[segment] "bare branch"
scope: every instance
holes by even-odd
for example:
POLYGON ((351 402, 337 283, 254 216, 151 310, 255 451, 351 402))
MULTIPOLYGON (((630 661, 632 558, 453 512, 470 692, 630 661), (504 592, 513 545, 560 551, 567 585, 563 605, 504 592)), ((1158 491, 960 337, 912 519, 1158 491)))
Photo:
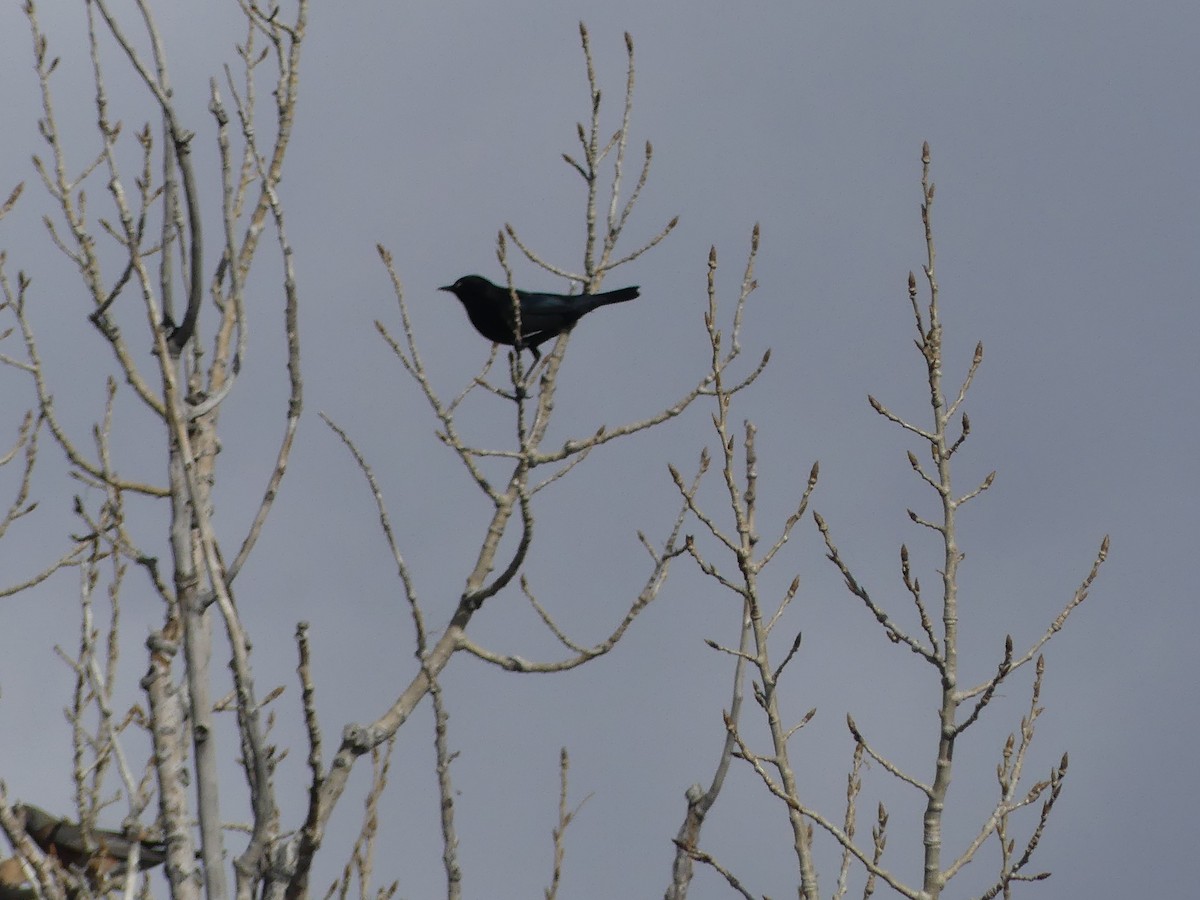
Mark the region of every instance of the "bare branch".
POLYGON ((410 609, 416 638, 418 656, 424 656, 426 648, 426 634, 423 615, 409 569, 399 548, 381 490, 371 468, 356 445, 346 432, 322 412, 320 417, 340 439, 353 457, 369 487, 374 498, 382 532, 397 568, 397 575, 401 580, 410 609))
POLYGON ((711 855, 685 844, 676 838, 674 842, 681 853, 685 854, 690 859, 708 866, 712 868, 725 879, 730 888, 748 900, 754 900, 754 897, 729 870, 723 866, 711 855))
MULTIPOLYGON (((1070 614, 1087 599, 1088 594, 1109 552, 1110 540, 1109 536, 1105 535, 1090 570, 1078 588, 1059 614, 1042 635, 1031 646, 1024 654, 1013 660, 1011 669, 1016 670, 1033 660, 1044 645, 1063 628, 1070 614)), ((969 699, 986 690, 989 683, 988 681, 961 692, 960 699, 969 699)))
POLYGON ((901 770, 871 747, 862 734, 852 716, 847 714, 847 726, 856 742, 856 746, 861 748, 874 760, 893 776, 921 792, 924 796, 928 797, 932 790, 929 785, 924 784, 901 770))
POLYGON ((814 519, 826 545, 827 557, 839 570, 849 591, 861 599, 882 626, 891 641, 906 645, 910 650, 941 670, 943 665, 942 659, 931 650, 923 646, 914 638, 895 625, 887 614, 874 601, 864 587, 859 584, 846 564, 842 559, 836 545, 833 544, 830 530, 825 520, 818 513, 814 512, 814 519))
POLYGON ((563 863, 565 859, 565 834, 568 827, 592 795, 588 795, 573 808, 569 810, 567 805, 569 757, 565 747, 560 752, 560 785, 557 823, 552 833, 554 852, 551 884, 545 891, 545 900, 555 900, 561 880, 563 863))
POLYGON ((436 771, 440 801, 440 813, 443 848, 442 859, 446 877, 447 891, 447 900, 459 900, 461 893, 462 874, 457 855, 458 841, 454 823, 454 791, 450 773, 450 766, 457 754, 449 752, 447 737, 448 717, 440 685, 435 677, 426 669, 426 675, 429 679, 431 700, 434 710, 435 732, 436 771))

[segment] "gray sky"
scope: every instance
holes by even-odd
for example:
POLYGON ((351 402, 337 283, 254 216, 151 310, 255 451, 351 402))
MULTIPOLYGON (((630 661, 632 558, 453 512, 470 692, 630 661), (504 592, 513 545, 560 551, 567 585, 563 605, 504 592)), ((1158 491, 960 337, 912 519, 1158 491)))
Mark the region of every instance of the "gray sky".
MULTIPOLYGON (((874 595, 904 613, 896 549, 907 540, 926 585, 936 581, 934 544, 909 524, 904 509, 933 510, 903 456, 912 443, 869 410, 868 391, 902 413, 929 416, 904 283, 923 261, 919 185, 921 140, 933 145, 938 266, 954 377, 982 339, 987 357, 967 404, 974 429, 957 469, 964 485, 996 468, 996 487, 963 513, 962 616, 972 684, 993 672, 1006 632, 1028 644, 1060 610, 1109 532, 1113 551, 1093 595, 1049 648, 1043 713, 1027 777, 1040 777, 1069 749, 1067 786, 1036 861, 1055 876, 1029 897, 1188 896, 1195 799, 1195 554, 1200 226, 1197 5, 1090 2, 791 4, 653 3, 315 4, 305 56, 299 119, 283 188, 301 284, 307 415, 275 518, 238 586, 262 684, 287 683, 277 741, 293 746, 279 783, 303 777, 290 636, 298 619, 311 619, 326 742, 335 743, 344 722, 373 719, 413 672, 407 618, 367 490, 316 412, 326 411, 354 434, 378 472, 431 621, 453 608, 484 527, 486 507, 433 434, 428 406, 375 335, 372 320, 399 321, 375 243, 392 249, 434 381, 451 394, 476 372, 488 350, 453 299, 433 289, 471 271, 499 279, 495 232, 508 221, 543 255, 577 269, 582 245, 582 183, 560 160, 588 106, 576 22, 588 21, 611 128, 618 124, 626 29, 638 48, 633 147, 652 139, 655 166, 626 240, 636 244, 678 213, 681 226, 660 248, 611 276, 607 286, 641 285, 637 303, 600 311, 575 333, 560 383, 558 438, 645 416, 680 393, 702 369, 705 257, 715 243, 726 310, 736 292, 753 223, 763 235, 744 343, 751 358, 771 346, 772 365, 736 415, 758 423, 763 533, 787 517, 815 458, 823 474, 814 502, 874 595)), ((559 746, 572 751, 572 796, 593 795, 569 833, 564 895, 587 898, 661 895, 688 784, 712 777, 730 668, 701 638, 733 642, 739 608, 680 563, 658 600, 613 654, 567 676, 509 676, 457 659, 446 676, 467 897, 534 896, 548 882, 559 746)), ((824 560, 816 528, 804 522, 766 580, 769 597, 803 577, 788 627, 806 636, 786 687, 788 714, 819 713, 793 746, 807 797, 839 819, 850 752, 847 710, 878 746, 929 774, 937 685, 915 657, 890 645, 824 560)), ((675 509, 667 462, 689 470, 711 433, 699 408, 659 434, 604 449, 544 500, 529 576, 540 598, 583 643, 603 637, 646 576, 635 533, 664 534, 675 509)), ((50 205, 27 160, 37 147, 37 97, 24 18, 15 3, 0 12, 0 193, 28 181, 19 210, 0 226, 10 276, 27 269, 60 409, 94 410, 109 359, 85 323, 85 297, 38 223, 50 205)), ((68 628, 76 588, 70 576, 0 607, 0 773, 13 796, 66 809, 70 750, 60 713, 71 678, 50 648, 77 640, 68 628)), ((245 529, 282 423, 277 297, 264 277, 242 387, 227 401, 219 517, 232 535, 245 529)), ((401 733, 376 876, 414 899, 441 893, 427 708, 401 733)), ((796 879, 784 815, 745 769, 736 769, 706 828, 704 843, 757 894, 790 896, 796 879)), ((177 93, 203 148, 212 144, 206 82, 243 34, 224 19, 161 9, 177 93)), ((994 703, 989 721, 962 746, 952 800, 959 847, 993 795, 996 752, 1029 704, 1024 677, 994 703)), ((6 582, 46 557, 68 527, 70 491, 48 447, 39 519, 0 544, 6 582)), ((41 13, 61 63, 58 113, 82 136, 94 121, 76 7, 41 13)), ((472 626, 481 644, 536 659, 557 655, 519 594, 493 598, 472 626)), ((893 811, 890 864, 917 880, 919 809, 876 768, 866 779, 860 834, 879 796, 893 811)), ((161 616, 133 580, 126 601, 125 675, 132 688, 144 670, 140 642, 161 616)), ((480 399, 464 415, 480 443, 510 440, 506 410, 480 399)), ((113 101, 131 131, 150 115, 114 65, 113 101)), ((332 879, 349 838, 333 830, 322 880, 332 879)), ((519 285, 565 290, 546 274, 518 264, 519 285)), ((129 471, 160 456, 134 441, 121 448, 129 471)), ((987 848, 960 893, 984 882, 998 854, 987 848)), ((341 803, 346 832, 357 819, 361 776, 341 803)), ((726 887, 702 871, 692 896, 727 897, 726 887)), ((302 797, 284 788, 285 815, 295 824, 302 797)), ((836 870, 824 846, 822 888, 832 891, 836 870)))

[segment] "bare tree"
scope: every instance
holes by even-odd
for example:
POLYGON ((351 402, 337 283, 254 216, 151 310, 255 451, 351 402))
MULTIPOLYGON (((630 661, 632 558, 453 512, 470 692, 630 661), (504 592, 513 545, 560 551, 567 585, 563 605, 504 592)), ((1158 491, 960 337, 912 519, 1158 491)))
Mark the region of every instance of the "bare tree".
MULTIPOLYGON (((57 63, 33 2, 25 4, 44 109, 41 130, 48 155, 35 157, 36 170, 59 215, 46 223, 53 243, 74 264, 91 299, 90 320, 116 365, 89 449, 55 410, 53 387, 26 305, 27 281, 6 295, 23 341, 22 356, 9 361, 30 378, 37 399, 16 447, 33 446, 43 424, 66 456, 72 475, 103 497, 96 509, 76 503, 85 532, 62 559, 15 591, 69 564, 81 571, 82 634, 78 654, 62 654, 78 676, 74 704, 76 802, 90 867, 106 851, 96 829, 97 814, 111 801, 106 778, 115 762, 131 832, 154 800, 173 897, 304 897, 329 819, 359 758, 369 755, 375 766, 366 819, 340 883, 344 894, 355 880, 365 893, 371 877, 376 817, 396 733, 428 693, 433 705, 447 896, 461 895, 447 718, 438 675, 460 651, 508 671, 553 672, 576 668, 609 652, 660 590, 680 545, 683 505, 661 541, 641 540, 648 556, 644 585, 599 643, 580 643, 554 621, 521 571, 533 545, 537 499, 603 446, 668 423, 705 394, 739 355, 735 347, 697 375, 695 385, 651 416, 547 446, 558 375, 570 338, 564 334, 539 369, 525 370, 519 352, 508 357, 509 388, 492 380, 496 353, 453 399, 443 399, 426 374, 391 256, 379 249, 397 290, 402 338, 377 327, 433 410, 442 442, 455 454, 492 506, 477 556, 449 620, 435 640, 370 465, 345 430, 326 419, 357 462, 371 490, 410 610, 417 664, 411 681, 371 723, 346 725, 334 755, 326 762, 306 623, 297 630, 303 720, 308 738, 307 812, 296 828, 281 823, 274 774, 281 753, 267 740, 271 725, 263 710, 281 691, 261 692, 253 673, 249 639, 233 586, 265 525, 287 470, 303 399, 297 324, 298 289, 279 186, 292 129, 308 3, 298 0, 289 20, 252 2, 239 2, 246 26, 237 69, 209 85, 211 124, 190 126, 174 95, 167 53, 148 1, 138 0, 139 22, 123 22, 103 0, 85 6, 99 140, 94 155, 80 163, 62 133, 52 90, 57 63), (246 353, 247 283, 268 235, 275 237, 289 391, 282 404, 280 439, 257 513, 244 534, 223 535, 214 522, 222 403, 234 392, 246 353), (113 679, 120 648, 120 596, 132 562, 163 604, 163 622, 147 642, 146 709, 116 710, 113 679), (563 658, 532 662, 471 640, 467 627, 484 602, 515 583, 566 651, 563 658), (233 749, 220 746, 215 717, 226 710, 236 717, 237 749, 252 817, 228 883, 221 764, 233 749), (166 484, 129 476, 113 451, 114 412, 124 383, 145 414, 142 444, 159 447, 168 475, 166 484), (137 163, 128 174, 129 135, 110 114, 108 39, 139 79, 159 120, 131 137, 137 163), (455 413, 472 392, 482 392, 514 411, 516 444, 496 447, 461 434, 455 413), (131 498, 167 501, 170 512, 166 562, 151 550, 157 539, 130 510, 131 498), (220 184, 217 240, 205 242, 204 186, 220 184), (132 725, 146 730, 150 745, 145 763, 127 757, 124 738, 132 725), (233 689, 222 698, 213 664, 217 646, 227 647, 233 689), (199 171, 195 144, 210 133, 218 166, 213 175, 199 171), (109 599, 104 640, 95 626, 93 596, 102 584, 109 599), (86 189, 93 181, 104 185, 110 211, 95 218, 86 189), (153 352, 143 357, 126 335, 129 330, 149 335, 153 352), (270 84, 271 116, 259 115, 263 80, 270 84), (501 553, 510 530, 518 534, 514 549, 501 553), (495 463, 509 468, 501 478, 490 473, 495 463)), ((585 243, 579 268, 546 262, 507 225, 498 238, 498 257, 512 279, 506 251, 510 240, 535 264, 595 293, 608 273, 653 248, 675 228, 674 219, 638 248, 621 250, 621 238, 650 172, 653 148, 647 143, 633 187, 626 186, 634 80, 633 42, 626 35, 627 85, 618 128, 607 138, 588 31, 579 29, 589 80, 589 121, 578 128, 580 151, 563 157, 584 182, 585 243)), ((122 885, 62 863, 62 845, 32 848, 7 800, 0 804, 26 879, 48 893, 105 893, 122 885)), ((556 834, 557 857, 571 816, 564 804, 556 834)), ((128 865, 123 888, 132 892, 138 865, 128 865)), ((16 519, 28 487, 26 478, 11 517, 16 519)))
MULTIPOLYGON (((441 397, 427 375, 390 252, 379 247, 398 299, 403 338, 397 338, 382 322, 376 325, 406 372, 418 385, 437 418, 439 440, 453 451, 493 508, 476 559, 447 627, 437 641, 429 645, 424 608, 392 528, 383 498, 371 469, 349 435, 329 419, 325 419, 346 444, 370 485, 411 613, 420 671, 388 710, 370 725, 348 728, 331 770, 320 786, 323 816, 341 794, 352 760, 395 734, 427 692, 433 696, 438 726, 438 770, 448 897, 458 897, 460 874, 454 851, 453 797, 442 733, 444 725, 436 679, 455 653, 464 652, 508 672, 549 673, 571 670, 610 652, 640 613, 658 596, 672 561, 686 551, 679 538, 687 507, 682 505, 666 538, 655 544, 638 533, 649 559, 644 584, 607 636, 590 646, 571 637, 555 621, 521 570, 534 542, 535 499, 605 445, 665 424, 701 397, 711 395, 741 352, 736 343, 726 352, 715 352, 710 371, 699 373, 694 387, 652 416, 547 446, 546 437, 555 409, 556 381, 568 347, 569 333, 563 335, 540 364, 527 371, 518 350, 508 355, 508 387, 490 381, 498 355, 494 350, 481 371, 451 399, 441 397), (566 650, 562 659, 535 661, 483 646, 469 637, 466 628, 482 604, 515 581, 547 629, 566 650), (460 431, 455 415, 465 399, 479 390, 512 407, 515 414, 515 447, 479 446, 460 431), (501 556, 502 541, 513 528, 520 536, 508 557, 501 556), (494 460, 506 467, 501 478, 489 475, 485 464, 494 460)), ((579 272, 546 261, 523 242, 511 224, 498 235, 497 256, 513 289, 507 250, 510 238, 531 262, 596 293, 606 273, 639 257, 662 240, 677 224, 673 218, 649 242, 618 256, 618 242, 649 174, 653 151, 647 141, 639 177, 626 198, 622 194, 634 88, 634 47, 626 34, 627 84, 620 128, 606 141, 601 138, 601 101, 587 29, 581 23, 580 32, 589 81, 590 123, 577 125, 581 156, 562 155, 583 180, 586 192, 584 264, 579 272), (602 165, 612 157, 606 209, 602 219, 602 165)), ((561 807, 554 854, 561 865, 561 837, 572 816, 561 807)), ((729 392, 749 386, 766 365, 765 358, 729 392)), ((513 291, 514 316, 519 323, 520 305, 513 291)))
MULTIPOLYGON (((909 450, 908 465, 936 495, 941 514, 927 518, 909 509, 911 522, 936 534, 944 551, 939 563, 940 587, 931 600, 914 573, 907 544, 900 547, 900 579, 914 606, 921 633, 906 629, 867 589, 833 541, 831 527, 819 513, 812 513, 828 554, 850 593, 862 602, 894 645, 917 655, 932 669, 939 710, 929 777, 910 772, 891 761, 877 741, 869 742, 849 714, 846 721, 854 744, 845 809, 839 823, 804 799, 805 772, 791 762, 790 742, 815 715, 815 707, 796 723, 784 723, 780 710, 781 675, 801 649, 801 631, 788 629, 782 644, 770 640, 801 585, 797 575, 768 619, 758 577, 787 541, 808 507, 820 470, 815 462, 794 513, 784 522, 773 542, 763 552, 756 516, 758 481, 754 423, 745 421, 740 464, 729 416, 731 398, 716 380, 714 424, 720 449, 722 482, 729 498, 728 526, 695 502, 695 489, 674 478, 695 518, 734 564, 723 566, 690 539, 686 547, 704 574, 743 604, 744 616, 739 646, 709 645, 734 659, 733 699, 724 717, 726 734, 711 787, 692 787, 688 793, 688 812, 676 841, 678 850, 667 898, 685 897, 692 876, 691 861, 708 864, 742 896, 752 896, 735 874, 699 846, 700 827, 721 790, 731 758, 749 765, 770 794, 785 806, 792 829, 801 898, 820 897, 813 853, 813 826, 830 836, 842 851, 834 898, 846 897, 853 863, 865 870, 864 899, 882 882, 909 900, 937 898, 991 837, 999 841, 1000 863, 994 881, 981 897, 1010 896, 1013 883, 1045 879, 1049 873, 1030 871, 1031 861, 1063 786, 1068 755, 1042 779, 1027 784, 1024 768, 1039 714, 1044 662, 1040 652, 1087 596, 1109 551, 1107 535, 1082 583, 1039 638, 1018 655, 1008 635, 998 662, 960 658, 959 564, 965 554, 959 544, 957 518, 960 508, 993 486, 995 471, 964 493, 953 481, 951 462, 970 434, 970 420, 962 406, 984 356, 981 342, 958 388, 946 391, 943 368, 944 337, 931 213, 936 188, 930 180, 930 150, 922 146, 922 215, 927 255, 923 269, 929 299, 921 306, 916 275, 908 273, 908 293, 917 329, 916 345, 925 365, 932 424, 921 426, 895 413, 873 396, 867 398, 877 414, 915 436, 928 450, 932 470, 909 450), (1001 685, 1029 663, 1035 663, 1027 714, 997 753, 998 794, 993 807, 968 841, 953 841, 944 828, 956 746, 963 733, 976 724, 1001 685), (868 847, 855 840, 864 761, 870 760, 918 795, 923 851, 921 885, 907 884, 883 859, 891 816, 880 802, 868 847), (769 750, 754 750, 741 732, 743 683, 747 667, 770 737, 769 750), (1018 849, 1015 814, 1041 801, 1040 812, 1018 849), (994 673, 972 687, 962 687, 964 666, 994 673)), ((749 268, 744 279, 743 296, 754 286, 749 268)), ((722 337, 710 326, 710 339, 715 351, 722 337)), ((710 463, 705 449, 702 470, 710 463)))
MULTIPOLYGON (((117 760, 132 825, 156 793, 159 824, 167 845, 167 875, 175 897, 228 895, 214 716, 223 707, 213 695, 213 625, 221 624, 230 648, 239 743, 253 815, 251 838, 234 865, 237 894, 247 898, 264 880, 279 824, 271 777, 277 756, 267 744, 262 708, 250 665, 249 643, 235 605, 233 583, 257 541, 285 472, 302 406, 292 256, 277 188, 291 135, 307 6, 300 0, 290 22, 252 3, 241 4, 246 32, 239 49, 240 71, 226 67, 224 87, 210 83, 211 132, 220 166, 211 182, 221 199, 216 259, 206 259, 202 192, 194 156, 197 131, 188 127, 174 97, 167 55, 149 3, 137 3, 140 22, 121 22, 105 0, 85 5, 95 90, 98 147, 81 163, 64 140, 51 86, 57 63, 32 1, 25 4, 42 98, 41 132, 48 156, 35 156, 36 171, 60 213, 46 222, 53 242, 76 267, 92 303, 89 318, 117 364, 103 417, 93 430, 94 448, 89 450, 54 408, 52 374, 44 367, 23 294, 14 307, 40 414, 78 479, 104 497, 96 514, 76 505, 89 533, 80 543, 84 589, 84 639, 74 665, 78 674, 75 715, 78 748, 90 747, 95 764, 76 753, 77 805, 86 830, 102 803, 104 764, 117 760), (279 446, 258 511, 246 533, 221 540, 212 520, 221 403, 234 388, 245 348, 246 284, 268 224, 273 225, 279 256, 290 391, 284 402, 279 446), (144 679, 154 790, 121 753, 120 732, 133 720, 116 721, 109 702, 117 647, 118 597, 131 561, 163 603, 163 625, 148 640, 148 671, 144 679), (128 386, 146 416, 145 446, 160 446, 168 475, 167 484, 125 476, 112 451, 113 410, 120 382, 128 386), (124 61, 140 79, 160 121, 129 137, 109 112, 107 39, 114 40, 124 61), (90 623, 90 598, 101 563, 111 566, 107 676, 97 661, 90 623), (139 498, 169 502, 169 561, 164 567, 151 549, 157 542, 127 511, 139 498), (96 182, 106 189, 110 211, 93 219, 86 188, 96 182), (258 117, 259 80, 272 81, 271 130, 258 117), (127 328, 141 329, 152 341, 152 354, 144 358, 124 335, 127 328), (90 705, 97 710, 101 729, 85 741, 78 732, 90 705), (206 291, 213 315, 209 337, 200 324, 206 291), (137 153, 132 172, 125 169, 131 144, 137 153)), ((58 868, 72 890, 108 890, 108 883, 83 884, 58 868)), ((135 866, 128 869, 126 891, 133 888, 135 866)))
MULTIPOLYGON (((275 770, 284 753, 270 740, 282 688, 259 685, 234 587, 267 524, 286 475, 303 408, 297 281, 281 182, 293 128, 308 4, 294 0, 288 11, 236 0, 245 30, 233 65, 208 84, 208 118, 194 122, 175 96, 167 52, 149 0, 135 0, 137 16, 126 22, 106 0, 85 3, 97 132, 90 151, 66 141, 52 91, 57 62, 32 0, 25 3, 43 106, 35 171, 56 210, 46 223, 50 239, 78 271, 89 304, 86 313, 110 366, 103 405, 87 439, 53 402, 60 374, 44 362, 29 305, 37 301, 24 274, 11 283, 0 260, 1 312, 14 323, 2 360, 34 397, 0 466, 18 465, 12 501, 0 517, 0 536, 28 513, 39 440, 61 449, 72 478, 89 489, 74 505, 79 526, 59 555, 0 593, 6 597, 68 569, 78 574, 81 618, 77 648, 58 650, 76 679, 69 709, 76 814, 41 832, 0 787, 0 822, 16 854, 0 866, 0 896, 74 897, 150 893, 138 859, 161 837, 167 882, 174 898, 306 898, 330 820, 356 767, 372 766, 358 838, 328 895, 392 897, 399 885, 372 891, 379 818, 397 735, 428 695, 432 711, 445 893, 462 897, 448 704, 440 678, 455 658, 471 658, 508 673, 561 673, 608 654, 661 592, 674 560, 686 555, 742 605, 742 627, 735 644, 711 644, 734 662, 733 689, 711 785, 690 789, 667 897, 685 897, 698 860, 743 896, 752 896, 741 879, 700 846, 701 830, 735 759, 750 766, 787 811, 802 897, 818 897, 814 827, 844 848, 837 897, 845 894, 852 859, 866 872, 865 897, 881 881, 906 897, 934 897, 993 835, 1003 844, 994 896, 1036 876, 1026 870, 1061 786, 1067 758, 1045 781, 1020 789, 1041 683, 1040 649, 1085 597, 1108 545, 1075 596, 1039 641, 1019 655, 1009 641, 995 674, 972 689, 959 687, 956 511, 992 482, 961 495, 951 484, 950 461, 970 431, 965 413, 957 437, 950 436, 983 348, 956 394, 942 389, 942 333, 929 213, 933 198, 925 150, 924 197, 930 300, 922 310, 913 277, 909 287, 935 415, 931 427, 914 426, 872 399, 875 410, 928 444, 934 469, 909 461, 941 499, 942 517, 912 520, 942 536, 945 548, 937 630, 903 548, 901 577, 919 612, 920 635, 902 629, 857 580, 817 515, 830 560, 894 642, 921 656, 938 675, 941 714, 932 780, 905 773, 849 722, 855 746, 845 815, 838 825, 803 800, 804 771, 789 760, 789 743, 813 715, 785 724, 779 703, 782 675, 802 647, 798 629, 790 633, 781 658, 772 639, 800 585, 796 579, 769 615, 761 606, 759 575, 780 553, 807 511, 819 472, 815 464, 792 513, 764 551, 758 531, 755 426, 745 423, 740 461, 731 415, 736 397, 763 373, 771 354, 743 361, 742 324, 753 291, 759 232, 754 229, 741 286, 728 314, 718 302, 715 249, 710 253, 707 311, 709 362, 680 396, 661 398, 657 413, 553 443, 548 437, 570 333, 529 369, 520 352, 492 352, 478 373, 448 395, 428 375, 391 252, 377 248, 397 299, 397 323, 375 326, 432 413, 436 439, 455 457, 488 503, 478 548, 460 588, 438 587, 454 603, 431 604, 421 595, 371 462, 348 429, 324 415, 368 486, 408 611, 414 656, 408 679, 369 722, 342 723, 337 747, 327 756, 307 622, 296 625, 299 701, 287 714, 303 725, 308 779, 281 787, 304 802, 300 821, 283 822, 275 770), (705 510, 697 492, 714 458, 705 450, 693 475, 670 469, 680 499, 657 539, 638 534, 646 555, 641 586, 599 638, 582 640, 557 623, 526 570, 540 529, 539 499, 611 443, 658 429, 710 398, 731 525, 705 510), (262 409, 275 403, 277 438, 256 510, 240 531, 215 522, 223 405, 234 392, 261 390, 241 379, 252 299, 275 299, 278 311, 260 313, 283 335, 284 396, 262 395, 262 409), (955 742, 978 718, 1002 681, 1037 658, 1029 714, 1000 757, 1000 799, 973 841, 945 863, 941 825, 955 742), (889 817, 881 804, 870 849, 855 842, 856 804, 867 759, 923 795, 924 882, 908 887, 883 861, 889 817), (473 638, 470 624, 485 602, 502 592, 521 594, 562 650, 553 658, 531 660, 473 638), (161 603, 162 619, 146 642, 144 701, 121 709, 116 671, 122 649, 121 593, 134 578, 161 603), (137 76, 151 121, 131 135, 111 111, 107 86, 114 65, 137 76), (464 426, 458 414, 469 396, 508 411, 514 427, 508 440, 464 426), (746 672, 770 732, 770 751, 754 751, 740 729, 746 672), (131 437, 164 465, 165 482, 130 466, 121 454, 131 437), (127 855, 115 856, 116 834, 97 828, 103 810, 120 801, 127 855), (1017 853, 1014 814, 1042 799, 1043 813, 1017 853), (696 523, 734 563, 722 565, 686 529, 696 523), (251 810, 248 823, 227 821, 231 797, 251 810), (232 713, 234 739, 223 743, 220 714, 232 713), (81 835, 71 857, 57 832, 81 835), (242 783, 221 775, 235 759, 242 783), (166 509, 166 529, 146 509, 166 509), (451 611, 431 624, 433 608, 451 611)), ((584 243, 579 263, 549 261, 507 224, 498 232, 497 255, 520 319, 509 250, 587 293, 597 293, 609 273, 649 252, 673 231, 675 218, 631 248, 624 239, 654 159, 649 141, 634 165, 630 149, 635 73, 633 40, 626 34, 626 87, 616 127, 607 126, 588 30, 579 26, 589 88, 586 121, 577 125, 579 149, 562 157, 583 182, 584 243)), ((565 835, 581 806, 571 805, 565 749, 547 897, 557 896, 566 859, 565 835)))

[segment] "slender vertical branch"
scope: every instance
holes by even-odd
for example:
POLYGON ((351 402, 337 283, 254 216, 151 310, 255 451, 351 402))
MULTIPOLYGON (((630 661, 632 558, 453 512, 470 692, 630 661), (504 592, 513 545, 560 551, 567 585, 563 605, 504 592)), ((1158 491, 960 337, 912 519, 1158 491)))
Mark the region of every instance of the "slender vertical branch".
POLYGON ((434 712, 435 734, 436 772, 439 792, 442 841, 443 847, 442 860, 446 878, 446 900, 459 900, 462 895, 462 873, 458 858, 458 841, 454 820, 454 792, 450 769, 456 754, 449 751, 447 737, 448 715, 440 685, 436 678, 430 677, 430 694, 434 712))
POLYGON ((560 750, 560 785, 557 823, 552 833, 554 852, 551 884, 544 892, 545 900, 556 900, 561 882, 566 852, 565 839, 567 829, 592 795, 587 795, 572 809, 568 807, 568 788, 569 756, 565 747, 560 750))
POLYGON ((930 155, 927 142, 922 149, 922 213, 927 255, 924 271, 929 290, 928 325, 922 350, 926 362, 931 406, 934 418, 931 451, 937 474, 937 490, 942 502, 941 536, 943 547, 942 584, 942 701, 939 708, 940 731, 934 777, 924 817, 923 841, 925 853, 923 888, 934 896, 939 895, 944 883, 941 869, 942 829, 946 800, 951 781, 954 749, 957 736, 958 630, 958 567, 962 557, 957 542, 957 501, 953 494, 947 423, 946 399, 942 381, 942 329, 935 265, 936 256, 931 215, 936 187, 929 181, 930 155))
POLYGON ((968 370, 957 387, 947 391, 943 369, 944 333, 932 215, 936 189, 930 179, 930 151, 927 143, 922 146, 921 211, 926 250, 923 272, 929 300, 920 304, 917 276, 909 272, 908 293, 917 330, 916 345, 924 361, 932 424, 913 424, 871 395, 868 399, 875 413, 920 439, 928 448, 931 469, 909 451, 908 466, 937 494, 940 511, 937 516, 923 516, 909 509, 910 520, 935 534, 940 542, 940 608, 931 614, 928 597, 914 573, 907 545, 901 546, 901 583, 915 606, 923 638, 913 637, 867 590, 833 542, 828 522, 815 514, 831 562, 838 568, 849 591, 863 602, 893 643, 907 647, 928 663, 937 676, 939 701, 933 778, 927 783, 903 770, 864 739, 851 718, 848 723, 857 746, 892 776, 922 795, 922 877, 920 889, 906 884, 881 864, 887 815, 881 807, 871 854, 854 844, 849 825, 841 829, 813 809, 803 813, 832 837, 868 871, 868 894, 877 878, 913 900, 935 900, 994 833, 1003 843, 1000 878, 986 896, 1008 891, 1012 882, 1046 877, 1021 873, 1040 838, 1065 773, 1065 761, 1048 781, 1035 783, 1022 798, 1017 793, 1027 750, 1033 739, 1043 669, 1039 656, 1030 711, 1022 722, 1020 743, 1015 747, 1011 736, 998 769, 1003 793, 995 808, 957 858, 947 863, 943 856, 948 836, 944 828, 958 738, 977 722, 1002 683, 1034 658, 1042 646, 1062 628, 1071 612, 1083 602, 1108 552, 1108 538, 1104 537, 1097 557, 1083 583, 1042 636, 1023 654, 1018 655, 1009 636, 993 674, 983 683, 968 689, 960 688, 959 597, 960 564, 965 555, 959 544, 958 514, 960 507, 994 485, 995 471, 964 493, 954 487, 951 461, 971 433, 970 418, 962 411, 959 428, 953 426, 983 360, 983 343, 978 343, 968 370), (1024 855, 1015 859, 1008 839, 1011 815, 1053 787, 1024 855), (974 703, 964 712, 961 704, 974 698, 974 703))

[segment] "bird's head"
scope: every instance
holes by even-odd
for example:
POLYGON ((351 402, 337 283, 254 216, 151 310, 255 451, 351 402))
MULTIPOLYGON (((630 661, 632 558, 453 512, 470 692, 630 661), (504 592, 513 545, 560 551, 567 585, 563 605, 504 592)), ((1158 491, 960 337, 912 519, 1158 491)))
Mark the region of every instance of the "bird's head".
POLYGON ((452 293, 461 300, 482 294, 495 286, 481 275, 468 275, 459 278, 453 284, 439 287, 439 290, 452 293))
POLYGON ((46 833, 59 823, 59 818, 35 806, 27 804, 17 804, 12 807, 14 815, 24 817, 25 831, 32 835, 46 833))

